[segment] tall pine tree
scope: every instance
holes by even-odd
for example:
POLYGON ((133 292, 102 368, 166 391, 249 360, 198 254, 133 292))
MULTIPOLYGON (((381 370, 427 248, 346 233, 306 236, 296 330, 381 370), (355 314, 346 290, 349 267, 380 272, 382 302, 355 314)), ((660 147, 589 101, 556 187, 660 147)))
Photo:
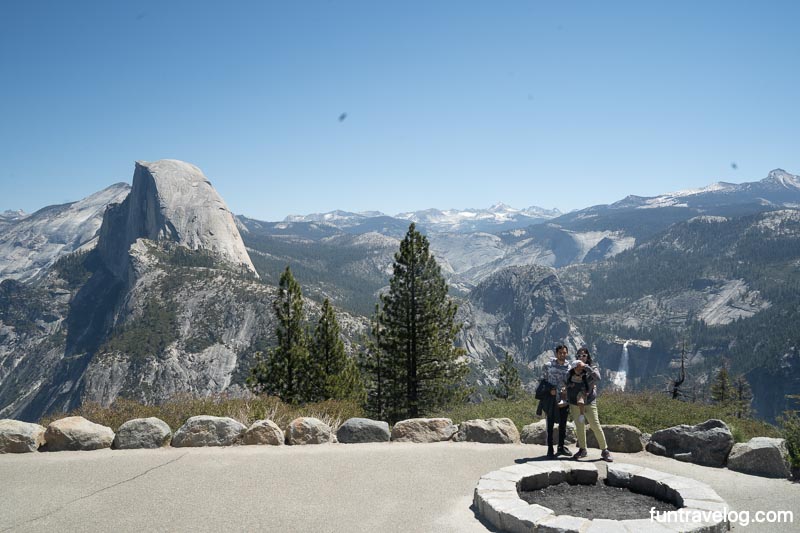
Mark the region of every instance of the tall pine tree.
POLYGON ((381 407, 385 417, 393 421, 409 417, 417 417, 460 397, 464 391, 463 382, 469 369, 462 360, 464 351, 452 344, 462 324, 455 323, 456 305, 447 297, 448 287, 434 258, 430 253, 428 239, 418 232, 412 223, 395 256, 388 294, 382 296, 373 335, 375 339, 372 362, 380 361, 381 378, 376 380, 373 373, 372 386, 381 386, 381 407))
POLYGON ((320 318, 315 329, 312 346, 312 355, 308 378, 311 390, 311 396, 313 400, 337 399, 341 400, 348 399, 359 401, 363 400, 364 389, 356 363, 346 355, 343 342, 340 336, 340 328, 333 308, 327 298, 323 302, 320 318))
POLYGON ((270 351, 266 359, 260 358, 252 369, 247 383, 255 390, 280 397, 284 402, 295 403, 307 401, 310 393, 306 376, 309 366, 309 358, 307 334, 304 326, 305 320, 302 292, 288 265, 280 278, 278 296, 272 305, 278 321, 276 330, 278 345, 270 351))

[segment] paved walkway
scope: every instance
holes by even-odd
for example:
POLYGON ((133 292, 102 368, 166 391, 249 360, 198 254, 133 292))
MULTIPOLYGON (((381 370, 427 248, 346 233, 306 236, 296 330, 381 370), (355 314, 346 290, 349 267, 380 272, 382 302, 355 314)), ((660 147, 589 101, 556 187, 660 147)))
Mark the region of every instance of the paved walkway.
MULTIPOLYGON (((471 510, 473 488, 482 474, 525 460, 540 460, 545 447, 530 445, 494 445, 470 443, 445 443, 431 444, 391 443, 386 444, 325 445, 292 447, 244 446, 228 448, 191 448, 152 450, 113 450, 0 455, 0 531, 60 531, 123 532, 132 531, 431 532, 487 532, 471 510)), ((794 524, 767 524, 734 527, 734 531, 800 531, 800 484, 745 475, 725 470, 691 465, 643 453, 615 455, 618 462, 627 462, 698 479, 712 486, 736 510, 792 510, 796 516, 794 524)), ((589 460, 599 458, 598 450, 590 450, 589 460)))

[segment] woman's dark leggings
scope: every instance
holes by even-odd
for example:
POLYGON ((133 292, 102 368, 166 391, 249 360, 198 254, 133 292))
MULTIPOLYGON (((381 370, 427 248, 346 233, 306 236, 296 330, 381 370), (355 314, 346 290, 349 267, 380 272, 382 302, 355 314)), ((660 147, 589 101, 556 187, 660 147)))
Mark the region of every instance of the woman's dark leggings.
POLYGON ((564 447, 565 443, 567 418, 569 409, 567 408, 561 408, 555 407, 556 412, 554 416, 549 413, 546 417, 547 443, 548 448, 553 446, 553 431, 556 418, 558 421, 559 430, 558 441, 558 447, 564 447))

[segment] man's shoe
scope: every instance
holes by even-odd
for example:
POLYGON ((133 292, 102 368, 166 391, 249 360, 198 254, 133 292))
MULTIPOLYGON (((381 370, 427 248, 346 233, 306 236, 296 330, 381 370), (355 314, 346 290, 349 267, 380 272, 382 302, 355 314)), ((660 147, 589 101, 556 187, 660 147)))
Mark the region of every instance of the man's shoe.
POLYGON ((577 460, 588 457, 587 456, 587 450, 584 448, 579 448, 579 449, 572 457, 572 459, 577 460))
POLYGON ((548 447, 548 449, 546 457, 551 459, 556 457, 556 455, 554 452, 552 447, 548 447))
POLYGON ((556 456, 570 456, 572 455, 571 451, 568 450, 568 448, 561 446, 563 447, 559 447, 556 453, 556 456))
POLYGON ((601 453, 601 459, 607 462, 613 462, 613 459, 608 449, 604 449, 601 453))

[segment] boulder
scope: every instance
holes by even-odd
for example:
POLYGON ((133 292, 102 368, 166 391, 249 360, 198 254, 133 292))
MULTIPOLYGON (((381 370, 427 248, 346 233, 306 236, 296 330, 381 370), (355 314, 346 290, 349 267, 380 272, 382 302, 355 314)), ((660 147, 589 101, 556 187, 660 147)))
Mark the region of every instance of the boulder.
POLYGON ((779 438, 755 437, 744 443, 738 443, 734 445, 728 457, 727 466, 730 470, 763 477, 782 478, 788 478, 791 473, 790 465, 787 460, 787 453, 785 439, 779 438))
POLYGON ((663 456, 667 456, 667 451, 665 447, 658 443, 651 440, 649 440, 645 446, 646 451, 655 455, 663 456))
POLYGON ((114 431, 109 427, 94 423, 80 416, 73 416, 54 421, 48 426, 45 432, 45 439, 46 443, 43 449, 50 451, 62 451, 93 450, 111 447, 115 436, 114 431))
MULTIPOLYGON (((727 425, 721 420, 712 419, 697 425, 681 425, 657 431, 651 435, 651 441, 663 447, 667 457, 674 457, 678 454, 691 454, 691 462, 702 465, 720 467, 724 466, 726 459, 734 444, 734 439, 727 425)), ((658 449, 648 445, 648 451, 658 449)), ((681 459, 689 456, 681 455, 681 459)))
POLYGON ((172 434, 171 428, 163 421, 155 417, 134 419, 126 422, 119 427, 113 442, 112 447, 118 449, 159 448, 169 446, 171 440, 172 434))
POLYGON ((37 451, 45 442, 45 428, 41 425, 8 419, 0 420, 0 453, 21 453, 37 451))
MULTIPOLYGON (((641 437, 642 433, 638 428, 628 425, 601 425, 608 447, 611 452, 634 453, 644 450, 641 437)), ((587 424, 586 430, 587 436, 587 447, 595 448, 599 448, 598 442, 593 432, 587 424)))
POLYGON ((172 439, 172 447, 179 447, 228 446, 240 443, 242 436, 246 430, 246 426, 231 418, 202 415, 189 418, 175 433, 172 439))
POLYGON ((389 442, 390 438, 390 433, 388 423, 383 421, 378 421, 362 418, 350 418, 342 424, 336 433, 337 439, 341 443, 389 442))
POLYGON ((520 442, 520 434, 512 420, 508 418, 494 418, 490 419, 467 420, 459 425, 459 429, 454 438, 455 441, 462 441, 503 444, 520 442))
POLYGON ((270 420, 260 420, 253 423, 247 430, 244 436, 244 445, 283 445, 285 441, 285 437, 284 432, 280 429, 276 423, 270 420))
POLYGON ((331 428, 319 419, 311 417, 301 417, 292 421, 289 425, 286 434, 286 438, 287 444, 294 445, 319 444, 329 443, 333 441, 333 434, 331 428))
POLYGON ((455 425, 452 424, 452 420, 447 418, 416 418, 399 421, 392 429, 391 441, 406 442, 425 443, 446 441, 451 439, 458 429, 455 425))
MULTIPOLYGON (((546 420, 542 419, 538 421, 523 427, 521 434, 521 442, 525 444, 531 444, 546 445, 546 420)), ((571 444, 576 442, 575 426, 573 422, 567 422, 567 433, 564 441, 571 444)), ((553 440, 554 446, 558 446, 558 424, 554 424, 553 440)))

